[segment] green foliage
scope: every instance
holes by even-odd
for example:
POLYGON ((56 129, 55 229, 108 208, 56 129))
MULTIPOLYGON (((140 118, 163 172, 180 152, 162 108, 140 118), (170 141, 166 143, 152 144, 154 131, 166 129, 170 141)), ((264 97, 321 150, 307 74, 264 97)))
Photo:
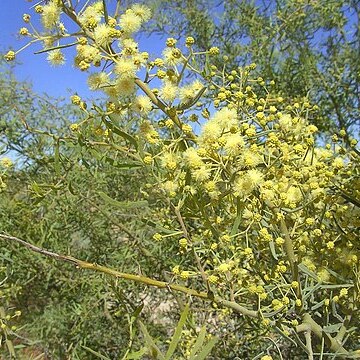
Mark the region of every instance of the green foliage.
MULTIPOLYGON (((151 357, 155 359, 168 360, 172 359, 172 355, 173 356, 180 341, 184 325, 188 316, 189 309, 189 305, 187 304, 182 311, 180 319, 175 329, 167 351, 165 355, 161 353, 154 340, 150 335, 144 324, 140 321, 140 328, 144 336, 145 340, 148 350, 148 354, 151 354, 151 357)), ((195 341, 193 348, 189 350, 189 355, 187 358, 190 360, 201 360, 205 359, 207 355, 209 355, 211 351, 215 345, 217 340, 216 338, 212 338, 207 344, 203 346, 206 334, 206 328, 202 327, 195 341)))

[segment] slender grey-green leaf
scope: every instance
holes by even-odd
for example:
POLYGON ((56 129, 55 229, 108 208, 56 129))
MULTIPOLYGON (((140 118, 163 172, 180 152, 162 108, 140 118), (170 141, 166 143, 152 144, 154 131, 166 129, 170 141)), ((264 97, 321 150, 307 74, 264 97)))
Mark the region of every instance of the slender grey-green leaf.
POLYGON ((151 336, 148 332, 144 324, 140 321, 139 322, 140 328, 144 336, 145 341, 149 349, 152 353, 155 353, 157 357, 161 360, 165 360, 164 355, 162 354, 160 350, 155 343, 151 336))
POLYGON ((85 349, 87 351, 91 353, 101 359, 106 360, 111 360, 111 359, 99 353, 84 345, 81 345, 81 347, 85 349))
POLYGON ((142 359, 144 354, 146 353, 147 349, 144 347, 138 351, 130 353, 126 356, 126 359, 129 360, 133 360, 142 359))
POLYGON ((276 249, 275 246, 274 241, 270 241, 269 246, 270 250, 272 255, 275 260, 278 260, 278 257, 276 253, 276 249))
POLYGON ((191 351, 189 358, 192 359, 201 348, 204 342, 206 334, 206 328, 207 327, 203 326, 200 331, 197 338, 195 343, 191 351))
POLYGON ((170 360, 172 355, 173 355, 180 340, 182 332, 182 329, 186 321, 189 311, 189 304, 187 304, 184 309, 182 313, 179 321, 176 328, 170 344, 167 352, 165 356, 165 360, 170 360))
POLYGON ((149 219, 144 218, 140 220, 145 224, 154 228, 155 230, 160 231, 164 233, 169 234, 174 233, 174 230, 168 229, 160 225, 149 219))
POLYGON ((49 52, 54 50, 66 48, 74 46, 78 44, 78 42, 74 42, 74 43, 60 45, 53 47, 40 50, 41 51, 34 52, 34 54, 40 54, 45 52, 49 52))
POLYGON ((103 120, 107 128, 114 132, 116 134, 120 136, 131 143, 132 144, 133 144, 136 149, 138 148, 138 144, 135 138, 131 135, 125 132, 118 127, 110 121, 109 121, 104 117, 103 116, 103 120))
POLYGON ((5 341, 9 352, 11 356, 11 358, 15 358, 16 356, 15 350, 13 344, 11 340, 7 339, 5 341))
POLYGON ((130 318, 132 323, 137 319, 141 312, 144 306, 142 303, 141 305, 136 308, 134 312, 131 316, 131 318, 130 318))
POLYGON ((235 235, 241 222, 242 216, 241 214, 237 216, 235 220, 230 234, 231 236, 235 235))
POLYGON ((132 208, 144 207, 148 206, 148 202, 145 200, 130 202, 132 201, 118 201, 112 198, 103 192, 99 191, 98 193, 101 198, 108 203, 113 206, 129 209, 132 208))
POLYGON ((207 355, 209 355, 219 338, 213 337, 202 349, 200 353, 193 359, 196 360, 203 360, 205 359, 207 355))
POLYGON ((59 145, 59 141, 56 141, 55 145, 54 158, 54 166, 55 172, 57 176, 60 176, 60 162, 59 145))

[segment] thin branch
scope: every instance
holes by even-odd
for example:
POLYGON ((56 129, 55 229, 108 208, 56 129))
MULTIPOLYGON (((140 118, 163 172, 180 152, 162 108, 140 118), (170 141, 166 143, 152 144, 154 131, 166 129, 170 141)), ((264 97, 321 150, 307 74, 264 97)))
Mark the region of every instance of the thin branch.
MULTIPOLYGON (((147 95, 155 106, 156 106, 172 120, 179 129, 182 129, 183 125, 176 112, 176 108, 169 109, 151 90, 147 84, 146 84, 138 78, 136 78, 135 81, 136 85, 147 95)), ((192 132, 188 134, 187 134, 189 138, 195 142, 196 142, 196 135, 192 132)))
MULTIPOLYGON (((192 241, 190 236, 187 230, 184 222, 180 212, 179 207, 177 207, 171 203, 173 209, 181 226, 183 232, 186 239, 191 242, 192 241)), ((195 248, 192 246, 193 253, 199 270, 201 274, 203 280, 207 287, 208 292, 210 292, 210 289, 206 275, 200 259, 196 252, 195 248)))
POLYGON ((308 360, 314 360, 313 352, 312 347, 311 332, 310 328, 309 330, 305 331, 304 336, 305 336, 307 351, 308 349, 308 360))
POLYGON ((8 235, 4 234, 0 234, 0 238, 17 242, 26 247, 32 251, 39 253, 48 257, 51 257, 57 260, 58 260, 70 263, 74 265, 78 265, 78 260, 70 256, 61 255, 41 248, 31 244, 21 239, 8 235))
MULTIPOLYGON (((347 358, 345 359, 354 358, 360 358, 360 354, 353 354, 347 351, 337 339, 323 331, 323 328, 313 320, 309 313, 305 313, 303 316, 303 323, 296 327, 296 333, 305 332, 305 337, 310 336, 306 333, 310 332, 314 334, 319 340, 323 339, 329 348, 341 358, 347 358)), ((309 339, 306 337, 306 346, 308 350, 308 343, 309 339)))
MULTIPOLYGON (((302 300, 302 294, 300 286, 301 283, 299 277, 298 266, 294 250, 292 241, 286 224, 284 219, 280 219, 280 228, 281 232, 284 237, 285 241, 284 245, 284 249, 286 253, 288 261, 289 261, 293 280, 298 282, 299 285, 296 291, 298 298, 302 300)), ((267 206, 270 208, 274 215, 280 214, 280 209, 275 206, 272 202, 266 201, 267 206)))
POLYGON ((229 301, 218 296, 215 296, 211 293, 202 292, 180 285, 157 280, 145 276, 119 272, 105 266, 80 260, 71 256, 57 254, 57 253, 46 250, 31 244, 19 238, 2 233, 0 235, 0 239, 16 242, 26 247, 30 250, 45 256, 61 261, 70 263, 80 269, 87 269, 109 275, 116 278, 132 281, 154 287, 176 291, 205 300, 230 308, 243 315, 255 318, 265 317, 266 318, 271 317, 271 314, 265 314, 258 311, 250 310, 233 301, 229 301))

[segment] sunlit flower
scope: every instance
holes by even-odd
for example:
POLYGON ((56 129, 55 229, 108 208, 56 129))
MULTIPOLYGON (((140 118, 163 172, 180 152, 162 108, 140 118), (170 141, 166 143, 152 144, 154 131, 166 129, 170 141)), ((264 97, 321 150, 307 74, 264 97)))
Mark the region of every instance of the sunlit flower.
POLYGON ((106 24, 101 24, 97 26, 94 31, 94 39, 96 43, 100 46, 104 46, 109 45, 112 41, 113 40, 111 36, 113 32, 113 29, 106 24))
POLYGON ((64 55, 59 48, 48 52, 47 60, 49 61, 51 65, 56 66, 62 65, 65 63, 65 59, 64 55))
POLYGON ((138 96, 133 103, 132 108, 138 113, 144 115, 148 114, 151 111, 152 107, 152 103, 148 96, 147 96, 141 95, 143 96, 138 96))
POLYGON ((1 158, 0 161, 0 165, 5 168, 8 168, 12 166, 13 164, 13 162, 11 161, 12 160, 6 157, 3 158, 1 158))
POLYGON ((135 78, 137 67, 131 59, 123 58, 122 56, 117 62, 114 69, 115 73, 119 75, 120 79, 128 79, 135 78))
POLYGON ((178 92, 178 88, 176 85, 169 81, 164 81, 162 86, 159 91, 159 94, 162 99, 167 102, 171 102, 175 100, 176 97, 178 92))
POLYGON ((140 29, 142 21, 141 17, 137 15, 136 14, 133 10, 129 9, 124 13, 120 17, 119 23, 122 29, 125 33, 131 33, 129 34, 136 32, 140 29))
POLYGON ((41 20, 44 27, 44 28, 48 29, 52 29, 60 19, 61 8, 58 6, 56 1, 50 1, 48 4, 43 6, 42 9, 41 20))
POLYGON ((147 22, 151 17, 151 10, 147 7, 145 5, 139 4, 134 4, 131 8, 133 12, 136 16, 140 17, 143 22, 147 22))
POLYGON ((116 90, 120 97, 121 96, 128 96, 134 93, 135 91, 135 84, 134 79, 129 79, 127 78, 123 79, 121 78, 116 81, 116 90))
POLYGON ((171 48, 167 47, 163 52, 164 62, 165 64, 170 66, 174 66, 180 63, 181 63, 182 59, 181 56, 181 52, 179 49, 175 48, 171 48))
POLYGON ((108 85, 109 83, 109 78, 107 74, 103 72, 98 72, 100 73, 95 73, 90 75, 88 78, 88 84, 90 89, 92 90, 96 90, 108 85))

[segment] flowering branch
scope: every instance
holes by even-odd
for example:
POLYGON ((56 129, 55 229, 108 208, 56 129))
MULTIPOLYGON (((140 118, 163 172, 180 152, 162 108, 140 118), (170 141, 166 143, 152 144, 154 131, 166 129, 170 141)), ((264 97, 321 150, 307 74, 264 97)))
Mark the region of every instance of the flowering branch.
POLYGON ((265 317, 270 317, 272 314, 265 314, 258 311, 250 310, 233 301, 229 301, 218 296, 215 296, 211 293, 202 292, 179 285, 157 280, 144 276, 120 272, 105 266, 99 265, 95 263, 91 263, 75 258, 71 256, 58 254, 54 252, 43 249, 16 237, 5 234, 0 234, 0 238, 6 240, 16 242, 39 254, 56 259, 56 260, 66 262, 76 266, 76 268, 87 269, 103 273, 114 277, 132 281, 155 287, 184 293, 190 296, 193 296, 219 304, 229 308, 243 315, 254 318, 265 317))

